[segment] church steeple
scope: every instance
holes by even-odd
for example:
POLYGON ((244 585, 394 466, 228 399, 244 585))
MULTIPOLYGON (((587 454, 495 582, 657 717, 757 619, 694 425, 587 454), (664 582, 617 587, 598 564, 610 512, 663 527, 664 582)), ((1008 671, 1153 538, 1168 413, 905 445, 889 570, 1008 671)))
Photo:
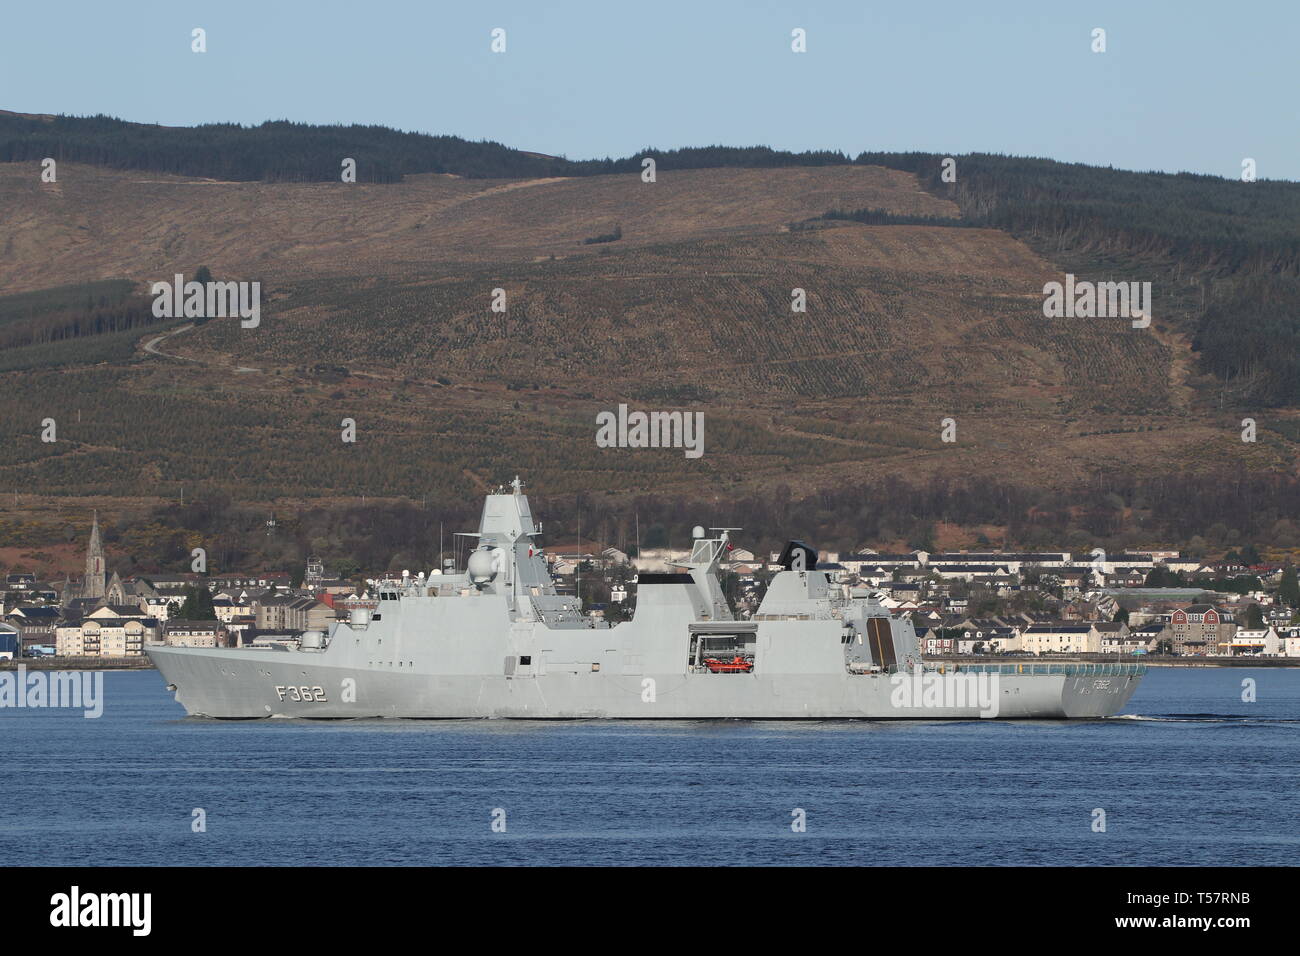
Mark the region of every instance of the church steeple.
POLYGON ((88 598, 99 598, 104 596, 106 587, 106 569, 101 534, 98 523, 97 509, 94 514, 86 561, 86 572, 81 596, 88 598))

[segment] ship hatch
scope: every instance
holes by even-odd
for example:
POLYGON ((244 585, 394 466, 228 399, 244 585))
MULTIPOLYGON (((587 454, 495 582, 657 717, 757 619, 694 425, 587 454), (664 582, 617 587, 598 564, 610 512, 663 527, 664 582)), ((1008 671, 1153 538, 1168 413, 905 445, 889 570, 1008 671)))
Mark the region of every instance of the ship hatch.
POLYGON ((887 669, 895 667, 897 662, 889 619, 882 617, 872 617, 867 619, 868 639, 873 659, 878 664, 887 669))

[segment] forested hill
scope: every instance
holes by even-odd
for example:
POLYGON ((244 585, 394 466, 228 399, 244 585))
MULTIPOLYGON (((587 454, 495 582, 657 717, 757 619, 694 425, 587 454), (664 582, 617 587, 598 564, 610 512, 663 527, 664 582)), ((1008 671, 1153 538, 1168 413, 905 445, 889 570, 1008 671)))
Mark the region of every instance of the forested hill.
POLYGON ((250 128, 236 124, 211 124, 192 127, 169 127, 128 122, 110 117, 38 116, 0 111, 0 162, 38 161, 47 157, 120 169, 137 169, 234 181, 338 181, 342 159, 356 159, 358 182, 399 182, 406 174, 447 173, 470 178, 535 178, 640 171, 642 156, 655 155, 666 168, 749 167, 848 164, 851 158, 837 152, 788 153, 763 147, 708 147, 670 151, 646 150, 630 158, 577 161, 518 150, 493 142, 471 142, 456 136, 403 132, 380 126, 315 125, 272 120, 250 128))
POLYGON ((1136 172, 1030 158, 977 154, 956 157, 955 182, 943 181, 941 154, 863 153, 854 161, 913 172, 930 193, 955 201, 967 222, 1008 232, 1070 272, 1152 282, 1155 323, 1172 327, 1189 338, 1200 369, 1223 383, 1225 402, 1274 406, 1300 404, 1300 184, 1284 181, 1243 181, 1203 175, 1136 172))
POLYGON ((128 122, 110 117, 38 117, 0 112, 0 162, 38 161, 46 157, 119 169, 135 169, 233 181, 338 181, 343 158, 356 158, 358 182, 397 182, 404 174, 436 172, 478 177, 532 177, 570 175, 568 161, 521 152, 493 142, 472 143, 457 137, 406 133, 379 126, 321 126, 273 120, 254 127, 223 123, 188 127, 169 127, 128 122))
POLYGON ((358 181, 396 183, 409 173, 449 173, 468 178, 545 178, 640 172, 643 157, 655 156, 660 173, 683 169, 863 165, 883 166, 913 173, 925 190, 957 203, 962 219, 901 218, 872 209, 825 210, 828 216, 875 224, 984 226, 1012 234, 1064 269, 1081 275, 1153 282, 1154 322, 1187 338, 1197 356, 1198 370, 1222 384, 1220 403, 1260 406, 1300 405, 1300 183, 1264 180, 1249 182, 1203 175, 1134 172, 1038 159, 982 154, 955 156, 955 181, 945 181, 943 154, 866 152, 853 159, 836 151, 787 152, 763 147, 710 146, 667 151, 648 148, 621 159, 570 160, 452 136, 403 132, 380 126, 322 126, 273 120, 252 128, 229 123, 179 128, 140 124, 107 117, 41 116, 0 111, 0 162, 34 162, 47 157, 120 169, 135 169, 237 181, 338 181, 344 156, 356 159, 358 181))

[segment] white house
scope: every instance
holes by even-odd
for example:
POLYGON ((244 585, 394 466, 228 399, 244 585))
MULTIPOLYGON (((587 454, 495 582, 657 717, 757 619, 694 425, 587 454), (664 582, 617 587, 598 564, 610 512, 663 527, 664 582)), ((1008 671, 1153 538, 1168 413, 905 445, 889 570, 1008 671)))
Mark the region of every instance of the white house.
POLYGON ((1023 630, 1021 635, 1022 649, 1034 654, 1053 653, 1099 653, 1101 649, 1101 639, 1099 633, 1091 623, 1074 624, 1053 623, 1047 624, 1030 625, 1023 630))
POLYGON ((1023 642, 1021 629, 1016 628, 1003 629, 985 636, 984 641, 990 653, 1003 654, 1021 651, 1025 649, 1023 642))
POLYGON ((1232 656, 1279 656, 1285 647, 1284 642, 1274 627, 1270 626, 1262 629, 1238 629, 1230 638, 1228 650, 1232 656))

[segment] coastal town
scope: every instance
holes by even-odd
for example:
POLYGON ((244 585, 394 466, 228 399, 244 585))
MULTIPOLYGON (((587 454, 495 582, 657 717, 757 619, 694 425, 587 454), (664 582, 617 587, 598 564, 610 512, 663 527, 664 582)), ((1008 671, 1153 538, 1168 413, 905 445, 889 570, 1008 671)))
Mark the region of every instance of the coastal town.
MULTIPOLYGON (((1136 551, 1121 554, 999 551, 822 553, 817 565, 845 597, 871 594, 895 616, 911 620, 926 658, 942 659, 967 656, 1110 657, 1141 655, 1210 663, 1212 658, 1300 659, 1300 587, 1292 564, 1266 561, 1250 545, 1211 562, 1168 550, 1136 551)), ((108 568, 97 516, 86 545, 85 574, 47 582, 30 572, 12 571, 5 576, 0 621, 0 659, 145 660, 145 647, 152 644, 195 647, 298 646, 306 633, 324 632, 355 609, 378 607, 378 585, 389 580, 435 578, 454 569, 454 558, 432 571, 391 570, 345 578, 331 575, 321 560, 312 557, 299 569, 232 573, 119 575, 108 568)), ((631 554, 586 539, 542 551, 560 592, 581 596, 583 611, 593 623, 623 621, 633 613, 638 575, 675 569, 689 557, 689 549, 647 548, 631 554)), ((724 589, 739 619, 752 617, 778 564, 778 556, 732 547, 721 566, 724 589)))

